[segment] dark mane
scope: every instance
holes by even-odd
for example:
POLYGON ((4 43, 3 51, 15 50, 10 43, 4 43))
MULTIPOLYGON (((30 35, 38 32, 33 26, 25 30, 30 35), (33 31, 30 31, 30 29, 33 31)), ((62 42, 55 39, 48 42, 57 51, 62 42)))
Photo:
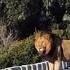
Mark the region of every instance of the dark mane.
POLYGON ((58 59, 58 48, 60 47, 61 39, 57 36, 55 34, 51 34, 53 42, 50 52, 45 56, 44 57, 45 59, 51 62, 52 62, 58 59))

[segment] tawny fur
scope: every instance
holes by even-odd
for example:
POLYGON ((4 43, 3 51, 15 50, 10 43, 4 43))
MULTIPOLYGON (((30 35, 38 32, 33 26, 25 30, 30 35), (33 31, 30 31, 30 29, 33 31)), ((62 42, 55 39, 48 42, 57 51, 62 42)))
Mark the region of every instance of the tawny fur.
POLYGON ((62 50, 62 54, 63 53, 62 55, 64 56, 63 60, 65 57, 65 61, 70 61, 70 40, 62 40, 61 46, 62 50))
POLYGON ((47 54, 48 54, 51 49, 52 45, 52 41, 53 42, 50 34, 45 32, 39 32, 35 34, 35 47, 40 54, 44 54, 42 53, 47 54))

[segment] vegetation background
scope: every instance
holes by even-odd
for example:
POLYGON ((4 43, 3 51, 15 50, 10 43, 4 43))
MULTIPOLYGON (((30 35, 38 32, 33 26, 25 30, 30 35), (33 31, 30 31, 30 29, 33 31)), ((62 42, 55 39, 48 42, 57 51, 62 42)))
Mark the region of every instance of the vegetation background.
POLYGON ((44 59, 39 55, 38 54, 34 47, 34 35, 35 31, 39 30, 40 31, 48 31, 54 34, 63 39, 70 39, 70 0, 0 0, 0 68, 4 68, 13 66, 18 65, 28 64, 33 63, 40 62, 44 59))

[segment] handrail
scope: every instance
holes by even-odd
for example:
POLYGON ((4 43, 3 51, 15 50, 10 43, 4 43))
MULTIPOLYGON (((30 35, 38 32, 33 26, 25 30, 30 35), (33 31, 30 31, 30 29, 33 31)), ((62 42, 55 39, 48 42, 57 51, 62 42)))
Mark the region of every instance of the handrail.
MULTIPOLYGON (((46 61, 42 62, 33 64, 24 65, 20 66, 15 66, 3 69, 0 69, 1 70, 48 70, 48 61, 46 61)), ((70 62, 63 62, 63 60, 61 64, 62 70, 70 70, 70 62)))

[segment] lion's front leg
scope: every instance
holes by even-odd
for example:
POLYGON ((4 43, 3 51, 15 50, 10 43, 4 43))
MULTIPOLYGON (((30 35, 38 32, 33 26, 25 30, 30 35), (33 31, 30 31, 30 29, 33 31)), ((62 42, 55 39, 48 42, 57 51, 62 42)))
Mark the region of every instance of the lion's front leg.
POLYGON ((60 68, 62 67, 60 67, 61 63, 61 62, 57 60, 54 62, 54 70, 62 70, 60 68))
POLYGON ((49 68, 48 70, 53 70, 55 68, 53 66, 55 65, 51 62, 48 62, 49 68))

